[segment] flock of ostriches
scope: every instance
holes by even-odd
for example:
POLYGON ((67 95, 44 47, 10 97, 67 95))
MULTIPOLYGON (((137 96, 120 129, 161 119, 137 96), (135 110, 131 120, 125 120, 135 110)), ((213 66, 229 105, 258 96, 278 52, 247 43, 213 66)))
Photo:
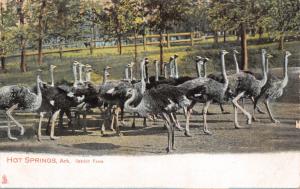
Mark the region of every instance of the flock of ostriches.
MULTIPOLYGON (((59 118, 59 125, 62 126, 63 115, 66 114, 69 119, 69 124, 73 125, 71 115, 73 109, 84 114, 83 119, 86 119, 86 113, 93 108, 100 108, 104 118, 104 121, 101 127, 101 131, 105 132, 105 125, 110 125, 110 129, 115 129, 116 133, 121 135, 119 127, 119 113, 123 124, 123 112, 134 113, 132 127, 135 127, 135 115, 144 118, 144 127, 147 119, 162 119, 168 132, 168 138, 167 153, 175 149, 174 142, 174 131, 175 127, 184 131, 185 136, 191 136, 189 128, 189 122, 193 107, 197 103, 203 103, 203 123, 204 133, 209 135, 213 134, 208 130, 207 117, 208 108, 211 103, 218 103, 223 113, 225 112, 222 106, 225 102, 232 102, 234 109, 234 124, 235 128, 243 128, 239 125, 238 116, 238 108, 247 118, 247 124, 251 124, 253 120, 256 121, 255 112, 265 113, 256 105, 260 99, 264 102, 270 118, 273 123, 280 123, 273 116, 268 102, 281 96, 288 81, 287 65, 290 52, 286 51, 283 67, 283 78, 280 79, 269 73, 268 64, 268 58, 272 56, 266 53, 266 50, 262 49, 262 74, 256 74, 240 70, 238 64, 236 56, 238 52, 234 49, 233 53, 236 69, 235 71, 227 72, 225 66, 225 56, 228 52, 225 50, 220 51, 221 63, 221 72, 208 75, 206 73, 206 65, 210 59, 196 56, 196 68, 198 77, 179 76, 177 64, 177 55, 172 56, 169 63, 164 64, 165 71, 163 76, 158 76, 159 65, 159 61, 154 61, 156 71, 155 76, 148 77, 148 70, 149 62, 148 58, 144 58, 140 64, 140 70, 141 80, 134 79, 132 71, 133 63, 127 65, 125 69, 124 79, 120 80, 108 80, 110 67, 106 66, 103 71, 103 80, 102 84, 96 84, 91 81, 90 73, 93 71, 91 65, 85 65, 75 61, 73 64, 74 83, 54 83, 54 78, 53 73, 56 66, 50 65, 51 80, 50 84, 43 82, 39 75, 40 69, 38 72, 35 86, 30 88, 19 85, 4 86, 0 88, 0 109, 6 113, 7 121, 7 134, 9 139, 18 140, 11 135, 11 120, 21 131, 22 136, 24 133, 24 127, 11 115, 14 110, 26 111, 39 113, 40 117, 37 132, 37 138, 41 141, 41 127, 44 115, 47 113, 49 117, 46 133, 50 134, 50 138, 53 139, 59 138, 54 135, 56 119, 59 118), (240 100, 247 98, 252 99, 253 105, 253 110, 252 114, 246 111, 240 100), (176 116, 179 110, 183 110, 186 120, 185 129, 182 129, 176 116)), ((86 133, 86 125, 84 124, 84 130, 86 133)))

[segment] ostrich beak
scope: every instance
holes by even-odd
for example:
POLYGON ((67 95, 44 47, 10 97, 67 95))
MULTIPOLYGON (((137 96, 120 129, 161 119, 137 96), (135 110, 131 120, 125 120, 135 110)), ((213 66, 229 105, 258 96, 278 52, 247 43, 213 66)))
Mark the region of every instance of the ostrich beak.
POLYGON ((224 50, 221 51, 224 55, 230 53, 228 51, 224 50))
POLYGON ((106 66, 106 69, 111 69, 111 67, 110 66, 106 66))
POLYGON ((240 53, 235 49, 234 48, 233 53, 238 54, 240 53))
POLYGON ((293 55, 288 51, 286 51, 286 56, 288 56, 293 55))
POLYGON ((196 56, 196 61, 198 61, 202 59, 202 57, 200 56, 196 56))

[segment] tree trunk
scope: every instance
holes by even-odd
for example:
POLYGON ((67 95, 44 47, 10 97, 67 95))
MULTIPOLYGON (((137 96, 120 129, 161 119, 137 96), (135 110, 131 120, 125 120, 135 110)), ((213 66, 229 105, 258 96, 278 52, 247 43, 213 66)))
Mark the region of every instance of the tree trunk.
POLYGON ((242 57, 241 55, 242 61, 241 59, 242 66, 242 70, 248 70, 248 57, 247 40, 247 36, 246 27, 244 23, 241 23, 240 26, 241 42, 241 53, 242 57))
POLYGON ((285 36, 284 33, 281 33, 280 35, 278 47, 278 50, 283 50, 284 48, 284 40, 285 36))
MULTIPOLYGON (((26 72, 27 70, 27 66, 25 60, 26 49, 25 51, 26 43, 25 38, 23 34, 21 34, 20 39, 20 45, 21 53, 20 68, 21 72, 26 72)), ((19 16, 19 20, 21 29, 22 31, 24 28, 25 20, 24 16, 23 7, 24 0, 19 0, 19 5, 18 9, 19 8, 18 12, 19 16)))
POLYGON ((163 34, 161 30, 160 33, 160 45, 159 43, 160 49, 160 75, 164 74, 163 73, 163 34))
POLYGON ((5 64, 5 60, 6 60, 5 56, 2 55, 1 58, 1 68, 2 70, 6 70, 5 64))
MULTIPOLYGON (((0 47, 1 63, 1 69, 4 70, 5 70, 5 58, 4 53, 5 55, 5 50, 3 46, 1 49, 0 47)), ((2 2, 0 2, 0 6, 1 22, 2 26, 4 26, 3 10, 3 6, 2 2)), ((3 44, 4 44, 5 40, 5 32, 3 27, 0 32, 0 38, 3 44)))
POLYGON ((40 14, 38 18, 38 64, 41 65, 42 63, 42 49, 43 33, 43 23, 42 23, 43 21, 44 11, 46 7, 46 0, 43 0, 41 6, 40 10, 40 14))
POLYGON ((223 42, 226 43, 226 31, 224 29, 223 34, 223 42))
POLYGON ((134 58, 135 68, 136 78, 137 78, 138 68, 137 57, 137 52, 138 54, 137 50, 138 52, 137 45, 137 33, 135 29, 134 38, 134 58))
POLYGON ((122 53, 122 40, 121 35, 118 35, 118 45, 119 55, 123 54, 122 53))
POLYGON ((218 32, 214 32, 214 43, 217 44, 218 44, 218 32))

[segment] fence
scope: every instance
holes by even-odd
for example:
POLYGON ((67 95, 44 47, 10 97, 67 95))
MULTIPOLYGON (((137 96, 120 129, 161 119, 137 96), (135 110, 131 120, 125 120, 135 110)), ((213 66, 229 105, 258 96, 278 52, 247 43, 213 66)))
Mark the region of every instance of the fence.
MULTIPOLYGON (((89 49, 91 54, 93 53, 93 49, 114 48, 119 47, 115 43, 116 39, 112 38, 107 40, 101 39, 103 40, 96 40, 84 41, 73 43, 65 43, 49 45, 45 45, 45 47, 59 47, 55 50, 44 49, 42 53, 43 55, 48 54, 59 54, 62 58, 63 53, 72 52, 78 52, 89 49), (77 48, 70 48, 70 46, 74 46, 77 48), (108 41, 110 41, 109 45, 106 45, 108 41)), ((190 44, 192 47, 195 43, 208 38, 212 38, 212 36, 205 37, 200 35, 198 32, 187 32, 183 33, 171 33, 163 34, 163 44, 169 49, 173 44, 177 44, 179 43, 190 44)), ((138 40, 137 46, 143 46, 145 50, 147 46, 159 45, 159 41, 160 35, 158 34, 152 34, 148 35, 143 35, 137 36, 137 42, 138 40)), ((130 47, 134 46, 134 37, 127 37, 122 47, 130 47)), ((37 51, 27 52, 25 56, 34 56, 38 55, 37 51)), ((6 57, 19 57, 21 54, 14 54, 13 55, 9 55, 6 57)))

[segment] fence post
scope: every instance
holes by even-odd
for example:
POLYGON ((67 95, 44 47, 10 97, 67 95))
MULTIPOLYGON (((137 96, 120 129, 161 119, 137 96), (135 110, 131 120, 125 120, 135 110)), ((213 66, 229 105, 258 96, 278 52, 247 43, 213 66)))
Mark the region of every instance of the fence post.
POLYGON ((167 35, 167 48, 170 48, 170 36, 168 32, 167 35))
POLYGON ((93 48, 94 42, 93 44, 93 39, 91 37, 90 46, 90 53, 92 56, 93 52, 93 48))
POLYGON ((143 44, 144 52, 146 50, 147 40, 146 34, 144 34, 143 37, 143 44))
POLYGON ((62 53, 63 47, 62 49, 62 44, 60 42, 59 47, 59 52, 60 58, 62 61, 62 53))
POLYGON ((194 32, 191 32, 190 34, 191 42, 191 46, 194 46, 194 32))

